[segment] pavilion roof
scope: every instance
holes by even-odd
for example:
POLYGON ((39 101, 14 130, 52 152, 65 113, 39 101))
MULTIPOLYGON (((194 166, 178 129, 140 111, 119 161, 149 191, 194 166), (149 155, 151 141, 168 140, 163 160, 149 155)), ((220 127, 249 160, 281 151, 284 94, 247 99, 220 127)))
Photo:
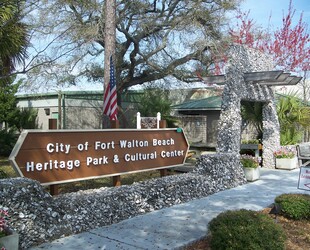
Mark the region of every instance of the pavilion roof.
MULTIPOLYGON (((250 83, 257 83, 261 85, 276 86, 296 85, 302 78, 303 77, 298 77, 285 72, 280 70, 276 70, 278 71, 270 71, 250 72, 244 73, 244 78, 245 82, 250 83)), ((215 75, 217 76, 212 76, 202 77, 205 83, 210 85, 211 84, 224 85, 225 83, 225 75, 215 75)))

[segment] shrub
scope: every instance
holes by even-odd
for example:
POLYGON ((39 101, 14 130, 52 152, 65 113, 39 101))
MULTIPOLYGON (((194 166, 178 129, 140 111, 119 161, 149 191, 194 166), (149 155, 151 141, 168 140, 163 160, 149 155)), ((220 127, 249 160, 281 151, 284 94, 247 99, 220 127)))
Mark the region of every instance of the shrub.
POLYGON ((229 249, 249 249, 253 250, 278 249, 285 249, 285 243, 286 237, 282 228, 277 224, 267 215, 254 211, 241 209, 243 210, 227 211, 218 215, 217 217, 210 221, 209 226, 211 237, 211 241, 210 243, 211 249, 221 250, 222 249, 228 250, 229 249))
POLYGON ((1 169, 0 170, 0 179, 8 178, 9 177, 7 173, 1 169))
POLYGON ((4 130, 0 130, 0 146, 1 144, 0 151, 0 156, 9 156, 17 140, 17 135, 10 131, 8 132, 4 130))
POLYGON ((259 139, 252 139, 248 140, 242 140, 242 142, 240 143, 245 144, 260 144, 261 143, 259 139))
POLYGON ((277 197, 276 196, 275 202, 279 204, 281 209, 280 213, 284 216, 290 218, 297 220, 306 219, 310 219, 310 195, 304 194, 283 194, 277 197))

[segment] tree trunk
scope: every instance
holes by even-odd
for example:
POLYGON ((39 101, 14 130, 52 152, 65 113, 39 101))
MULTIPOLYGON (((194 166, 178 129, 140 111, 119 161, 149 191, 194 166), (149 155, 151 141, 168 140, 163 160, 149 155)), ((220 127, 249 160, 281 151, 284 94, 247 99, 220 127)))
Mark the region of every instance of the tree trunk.
MULTIPOLYGON (((104 45, 105 43, 104 50, 104 81, 103 88, 105 92, 105 90, 110 79, 110 57, 112 56, 113 60, 116 60, 115 59, 115 53, 116 31, 116 20, 115 22, 116 14, 116 1, 114 0, 106 0, 105 2, 104 11, 105 15, 104 38, 104 45)), ((103 127, 106 127, 105 117, 103 114, 103 127)), ((114 61, 114 65, 116 65, 116 62, 114 61)))

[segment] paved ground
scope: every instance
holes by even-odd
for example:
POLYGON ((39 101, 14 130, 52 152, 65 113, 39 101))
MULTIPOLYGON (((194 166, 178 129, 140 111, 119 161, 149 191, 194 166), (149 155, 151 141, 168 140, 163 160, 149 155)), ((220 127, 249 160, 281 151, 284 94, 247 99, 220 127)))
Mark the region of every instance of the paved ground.
POLYGON ((124 249, 128 250, 145 249, 151 250, 160 249, 177 249, 201 238, 206 235, 208 222, 222 212, 226 210, 245 209, 260 210, 272 204, 275 197, 283 193, 310 193, 307 191, 297 189, 299 172, 299 169, 290 171, 261 169, 261 176, 260 180, 235 188, 217 193, 208 197, 196 200, 129 219, 119 223, 63 238, 31 249, 50 249, 54 250, 67 249, 89 249, 114 250, 124 249))

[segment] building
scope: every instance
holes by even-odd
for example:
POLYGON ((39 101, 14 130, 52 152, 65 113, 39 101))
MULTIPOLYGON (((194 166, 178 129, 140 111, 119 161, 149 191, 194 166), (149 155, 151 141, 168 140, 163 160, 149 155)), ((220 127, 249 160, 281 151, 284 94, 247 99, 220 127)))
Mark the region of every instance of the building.
POLYGON ((212 96, 205 98, 196 100, 192 100, 173 106, 172 109, 175 110, 176 114, 180 120, 181 126, 184 130, 187 136, 187 138, 190 144, 199 147, 215 148, 217 139, 218 123, 220 115, 221 107, 221 103, 222 99, 221 96, 212 96))
POLYGON ((49 119, 57 119, 57 127, 65 129, 83 129, 100 128, 100 118, 102 103, 102 92, 82 92, 65 92, 41 94, 17 95, 18 105, 21 108, 33 108, 38 111, 37 120, 38 128, 45 130, 49 129, 49 119))
MULTIPOLYGON (((57 127, 64 129, 98 129, 102 127, 102 117, 103 95, 103 91, 67 91, 63 92, 42 94, 33 94, 17 95, 18 107, 23 108, 35 108, 38 112, 37 119, 38 129, 49 130, 49 120, 52 119, 57 121, 57 127)), ((122 97, 123 103, 123 107, 126 111, 128 116, 132 116, 133 112, 134 106, 137 101, 135 100, 140 93, 137 91, 129 94, 125 92, 122 97)))
MULTIPOLYGON (((17 95, 18 105, 21 108, 35 108, 38 112, 37 121, 38 129, 46 130, 49 129, 49 123, 50 119, 56 120, 58 128, 67 129, 98 129, 102 128, 102 121, 103 91, 66 91, 57 93, 17 95)), ((220 92, 205 88, 199 88, 195 89, 177 89, 169 92, 169 97, 173 103, 172 110, 172 115, 176 117, 179 121, 178 126, 182 127, 191 145, 204 148, 215 148, 217 142, 218 124, 221 108, 221 97, 220 92)), ((142 91, 127 91, 122 96, 122 106, 127 119, 127 128, 135 128, 136 124, 136 113, 139 111, 136 107, 142 91)))

